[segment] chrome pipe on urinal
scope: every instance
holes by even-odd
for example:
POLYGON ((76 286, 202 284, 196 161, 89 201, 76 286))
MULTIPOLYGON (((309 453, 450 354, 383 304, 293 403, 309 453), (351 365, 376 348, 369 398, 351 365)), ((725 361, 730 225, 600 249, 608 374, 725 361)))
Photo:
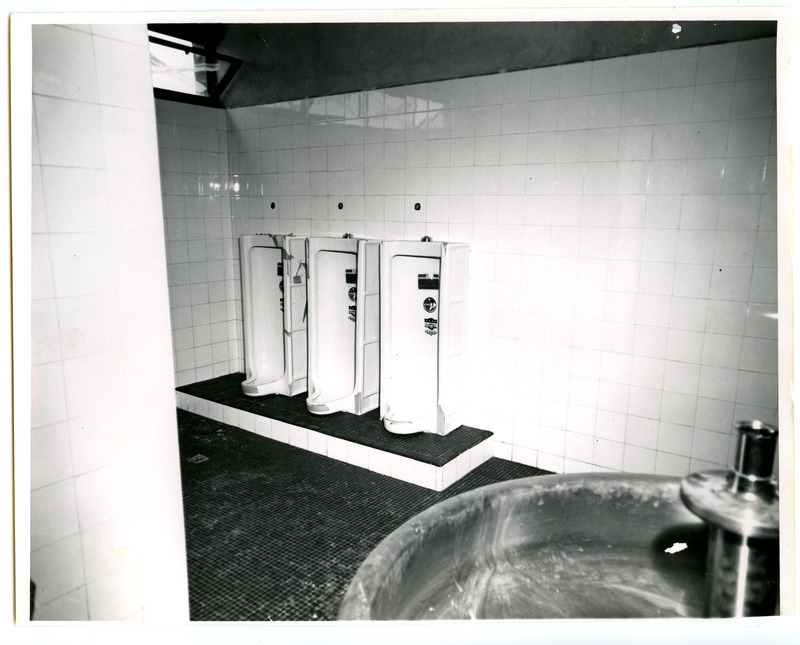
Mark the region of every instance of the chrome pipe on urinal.
POLYGON ((779 529, 778 487, 773 475, 778 433, 777 427, 757 421, 746 421, 735 424, 739 434, 735 464, 729 472, 715 471, 691 474, 681 482, 681 497, 686 506, 710 525, 706 580, 706 617, 737 617, 774 615, 778 613, 779 571, 778 545, 779 529))

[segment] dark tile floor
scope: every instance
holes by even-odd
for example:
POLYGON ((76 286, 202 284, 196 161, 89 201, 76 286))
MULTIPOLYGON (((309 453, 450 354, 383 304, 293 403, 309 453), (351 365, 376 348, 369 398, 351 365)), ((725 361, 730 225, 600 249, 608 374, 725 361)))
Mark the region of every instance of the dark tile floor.
POLYGON ((190 613, 192 621, 301 621, 334 620, 347 586, 363 560, 380 541, 403 522, 441 500, 485 484, 547 473, 540 469, 492 458, 443 492, 432 491, 284 444, 178 409, 178 421, 189 583, 190 613))

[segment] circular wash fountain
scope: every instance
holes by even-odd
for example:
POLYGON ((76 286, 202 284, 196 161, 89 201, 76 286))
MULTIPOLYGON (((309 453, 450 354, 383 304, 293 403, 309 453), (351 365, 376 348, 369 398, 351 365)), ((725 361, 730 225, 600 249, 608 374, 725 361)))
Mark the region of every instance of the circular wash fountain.
POLYGON ((539 476, 486 486, 448 499, 415 516, 383 540, 362 564, 349 587, 339 610, 339 620, 489 619, 668 617, 701 617, 703 613, 708 535, 707 525, 685 508, 680 498, 680 479, 647 475, 583 474, 539 476))

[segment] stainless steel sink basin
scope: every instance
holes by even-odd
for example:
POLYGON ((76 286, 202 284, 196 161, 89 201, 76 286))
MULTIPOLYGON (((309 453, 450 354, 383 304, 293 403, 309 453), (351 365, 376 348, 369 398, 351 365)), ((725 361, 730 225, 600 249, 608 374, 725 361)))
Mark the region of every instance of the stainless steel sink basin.
POLYGON ((537 476, 483 487, 446 500, 412 518, 383 540, 363 563, 351 583, 340 607, 339 620, 491 619, 663 617, 700 617, 703 613, 708 532, 706 525, 684 507, 679 495, 680 479, 667 477, 608 474, 537 476))

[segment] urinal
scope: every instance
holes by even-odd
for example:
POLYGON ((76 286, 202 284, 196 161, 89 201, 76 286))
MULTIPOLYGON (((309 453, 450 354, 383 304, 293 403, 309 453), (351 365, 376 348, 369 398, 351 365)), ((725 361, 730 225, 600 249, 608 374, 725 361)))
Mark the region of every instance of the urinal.
POLYGON ((343 411, 358 415, 379 407, 379 345, 380 341, 379 260, 380 241, 350 238, 307 238, 308 275, 308 387, 307 408, 312 413, 320 415, 343 411))
POLYGON ((381 322, 380 413, 385 430, 398 434, 425 432, 443 435, 462 425, 463 407, 463 377, 465 368, 467 271, 468 267, 468 247, 465 243, 386 241, 380 245, 381 322))
POLYGON ((305 238, 288 235, 243 235, 240 239, 240 257, 242 292, 242 304, 246 377, 241 390, 248 396, 261 396, 272 394, 291 396, 307 390, 306 277, 305 238))

